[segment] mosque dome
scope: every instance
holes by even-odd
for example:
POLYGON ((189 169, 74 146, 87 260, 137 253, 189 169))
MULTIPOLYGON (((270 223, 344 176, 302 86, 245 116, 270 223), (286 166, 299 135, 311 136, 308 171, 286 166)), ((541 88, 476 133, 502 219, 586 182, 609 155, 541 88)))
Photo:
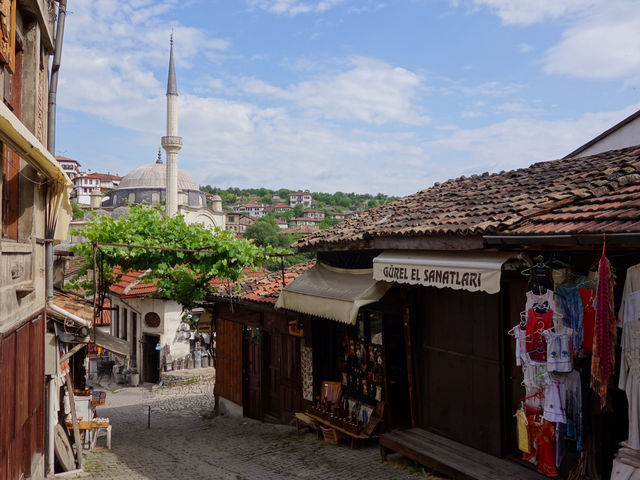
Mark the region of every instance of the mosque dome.
MULTIPOLYGON (((151 205, 164 204, 166 197, 166 181, 167 167, 159 160, 154 163, 138 167, 123 177, 117 187, 109 195, 109 199, 102 205, 113 208, 142 203, 151 205)), ((199 208, 206 207, 205 193, 201 192, 197 183, 183 170, 178 169, 177 182, 178 205, 199 208)))
MULTIPOLYGON (((135 169, 123 177, 116 189, 149 188, 166 188, 166 166, 162 163, 155 163, 144 165, 135 169)), ((185 190, 190 190, 199 191, 199 187, 191 177, 187 173, 178 168, 178 191, 185 190)))

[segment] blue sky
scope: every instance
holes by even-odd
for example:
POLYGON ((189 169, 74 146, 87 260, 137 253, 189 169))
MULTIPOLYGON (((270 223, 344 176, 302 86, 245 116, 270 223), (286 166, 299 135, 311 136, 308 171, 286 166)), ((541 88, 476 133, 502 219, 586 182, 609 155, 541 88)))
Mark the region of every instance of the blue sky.
POLYGON ((613 0, 71 0, 66 27, 59 89, 57 154, 77 159, 84 169, 122 174, 154 160, 165 128, 165 94, 170 33, 174 31, 179 103, 179 134, 185 139, 178 165, 202 185, 309 189, 313 191, 349 191, 406 195, 452 177, 512 169, 563 156, 640 108, 640 11, 634 1, 613 0))

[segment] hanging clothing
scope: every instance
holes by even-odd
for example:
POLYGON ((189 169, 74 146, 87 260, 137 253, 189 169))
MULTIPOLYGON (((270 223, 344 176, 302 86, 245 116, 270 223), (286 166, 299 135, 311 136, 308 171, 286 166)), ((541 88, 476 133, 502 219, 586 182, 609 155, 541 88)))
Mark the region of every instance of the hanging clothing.
POLYGON ((557 311, 554 291, 550 289, 541 294, 533 291, 526 291, 526 310, 534 309, 538 313, 546 313, 548 310, 557 311))
POLYGON ((513 330, 513 334, 515 338, 516 342, 515 347, 516 365, 519 366, 530 362, 530 358, 528 356, 526 352, 526 330, 524 330, 517 325, 513 330))
POLYGON ((596 291, 586 288, 579 288, 579 292, 583 307, 583 341, 582 345, 585 356, 591 354, 593 349, 593 340, 595 324, 595 317, 596 313, 595 308, 596 291))
POLYGON ((555 423, 555 463, 556 467, 560 467, 566 451, 565 444, 565 434, 566 425, 561 423, 555 423))
POLYGON ((518 448, 524 453, 530 453, 531 449, 530 445, 528 429, 528 422, 524 410, 518 409, 516 413, 517 428, 518 438, 518 448))
POLYGON ((538 415, 527 415, 529 435, 531 442, 531 452, 523 455, 522 459, 538 465, 538 471, 543 474, 550 477, 555 477, 559 475, 556 468, 555 447, 555 428, 553 424, 543 419, 538 415))
POLYGON ((573 330, 572 346, 576 357, 581 357, 585 356, 583 347, 584 337, 583 315, 584 309, 579 289, 574 286, 560 286, 556 288, 556 298, 559 310, 562 315, 565 324, 573 330))
POLYGON ((564 377, 564 384, 566 392, 565 408, 564 408, 567 421, 565 434, 566 438, 576 441, 576 451, 583 451, 583 441, 584 431, 582 413, 582 388, 580 374, 577 370, 574 370, 564 377))
POLYGON ((629 320, 628 317, 623 326, 621 345, 622 349, 621 360, 620 375, 618 387, 626 392, 628 401, 629 427, 628 438, 627 442, 629 447, 636 450, 640 450, 640 320, 629 320))
POLYGON ((615 348, 617 332, 613 301, 614 302, 613 290, 614 282, 611 264, 603 253, 600 260, 598 272, 598 284, 596 302, 596 313, 591 370, 591 386, 600 399, 601 410, 605 409, 608 385, 615 366, 615 348))
POLYGON ((631 321, 636 320, 640 318, 640 291, 635 291, 628 295, 625 301, 624 308, 624 319, 623 323, 618 323, 621 328, 627 321, 631 321))
POLYGON ((546 363, 540 363, 532 362, 523 366, 524 381, 526 396, 525 405, 535 413, 539 411, 543 406, 544 400, 544 390, 545 386, 544 375, 546 372, 546 363))
POLYGON ((537 313, 535 309, 531 307, 528 311, 526 330, 526 352, 532 361, 545 362, 547 354, 547 347, 545 339, 542 332, 553 326, 553 311, 550 309, 543 313, 537 313))
POLYGON ((528 289, 535 292, 539 294, 542 293, 546 290, 553 290, 554 286, 553 274, 551 269, 547 267, 530 267, 530 276, 528 284, 528 289))
POLYGON ((545 384, 544 393, 544 409, 543 418, 551 422, 555 422, 566 423, 567 421, 565 410, 566 396, 565 376, 548 372, 543 375, 545 384))
POLYGON ((573 330, 568 327, 556 327, 543 331, 543 335, 547 344, 547 372, 570 372, 573 370, 572 351, 572 344, 573 330))
POLYGON ((626 319, 625 314, 626 301, 628 296, 632 293, 640 290, 640 264, 627 268, 624 287, 623 290, 622 299, 618 315, 618 325, 622 326, 626 319))

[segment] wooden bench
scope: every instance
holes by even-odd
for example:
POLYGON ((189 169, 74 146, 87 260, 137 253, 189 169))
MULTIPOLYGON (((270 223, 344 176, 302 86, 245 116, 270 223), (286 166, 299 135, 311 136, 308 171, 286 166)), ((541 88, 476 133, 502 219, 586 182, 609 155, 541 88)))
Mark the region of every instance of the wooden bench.
POLYGON ((417 462, 455 480, 502 480, 507 479, 530 480, 539 480, 547 478, 528 468, 508 460, 499 458, 418 428, 404 430, 397 430, 380 435, 380 449, 383 462, 387 457, 388 453, 394 452, 417 462))
POLYGON ((368 440, 377 438, 377 436, 371 436, 361 433, 357 434, 344 429, 338 426, 334 425, 330 422, 322 418, 309 413, 306 414, 306 415, 319 423, 331 428, 340 433, 344 435, 350 439, 350 448, 355 449, 359 440, 368 440))

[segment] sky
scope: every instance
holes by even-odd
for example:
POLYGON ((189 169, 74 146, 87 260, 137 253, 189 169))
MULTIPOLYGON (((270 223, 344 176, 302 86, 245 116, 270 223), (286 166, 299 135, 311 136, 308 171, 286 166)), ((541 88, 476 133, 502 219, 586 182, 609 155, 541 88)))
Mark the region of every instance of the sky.
POLYGON ((166 89, 170 36, 173 31, 178 90, 179 132, 184 141, 177 163, 200 185, 305 189, 312 191, 407 195, 454 177, 526 167, 533 163, 562 157, 640 108, 640 11, 635 1, 610 0, 69 0, 58 92, 56 154, 79 160, 82 169, 123 175, 141 165, 154 162, 166 127, 166 89))

